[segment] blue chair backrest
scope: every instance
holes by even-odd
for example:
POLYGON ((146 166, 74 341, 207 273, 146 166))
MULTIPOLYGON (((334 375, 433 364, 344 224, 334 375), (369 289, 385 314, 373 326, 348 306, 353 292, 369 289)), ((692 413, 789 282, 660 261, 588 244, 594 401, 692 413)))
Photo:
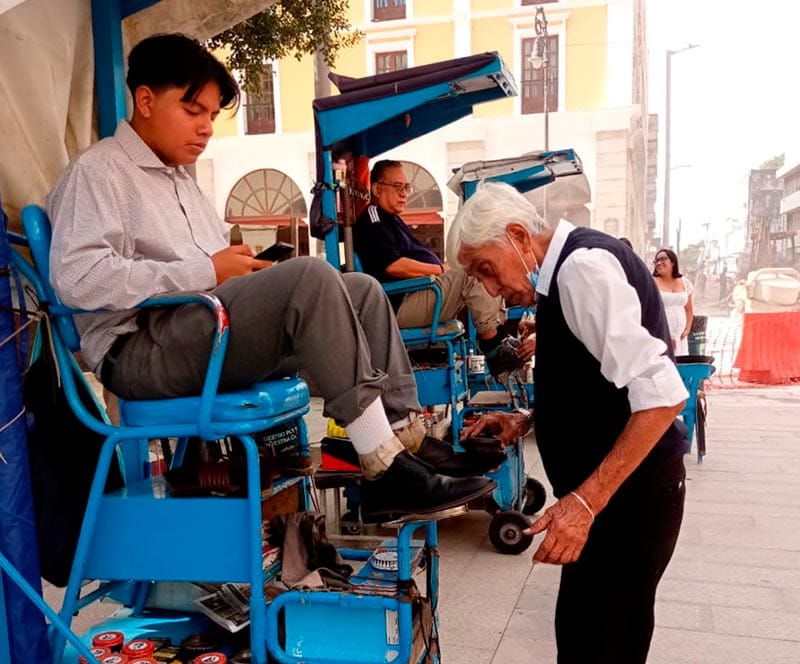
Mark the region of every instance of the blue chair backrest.
POLYGON ((31 253, 38 278, 34 284, 41 303, 49 305, 51 318, 57 328, 63 342, 70 351, 75 352, 80 351, 80 337, 69 309, 63 305, 52 287, 50 280, 50 253, 52 234, 50 221, 46 213, 41 207, 32 205, 24 207, 21 213, 21 218, 25 234, 28 240, 31 253))
POLYGON ((697 396, 697 393, 702 381, 710 377, 714 373, 715 368, 712 364, 706 363, 683 363, 677 365, 679 373, 690 396, 687 402, 687 407, 694 407, 694 402, 697 396))

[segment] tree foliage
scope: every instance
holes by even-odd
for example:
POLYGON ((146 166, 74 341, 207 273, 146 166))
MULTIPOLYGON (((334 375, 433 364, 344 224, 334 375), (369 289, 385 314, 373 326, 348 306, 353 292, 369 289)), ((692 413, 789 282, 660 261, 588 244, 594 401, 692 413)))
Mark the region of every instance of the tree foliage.
POLYGON ((776 155, 765 161, 760 165, 759 169, 779 169, 784 166, 785 158, 785 153, 780 153, 782 154, 776 155))
POLYGON ((364 35, 352 28, 347 18, 348 0, 279 0, 268 9, 210 39, 209 46, 213 48, 227 48, 229 53, 227 64, 229 68, 241 73, 243 86, 249 92, 257 93, 260 88, 260 78, 264 70, 264 62, 268 59, 278 59, 292 54, 299 60, 305 55, 319 50, 329 66, 333 65, 339 51, 357 43, 364 35))
POLYGON ((691 274, 696 270, 705 251, 705 242, 701 241, 690 245, 680 250, 679 260, 679 264, 682 272, 691 274))

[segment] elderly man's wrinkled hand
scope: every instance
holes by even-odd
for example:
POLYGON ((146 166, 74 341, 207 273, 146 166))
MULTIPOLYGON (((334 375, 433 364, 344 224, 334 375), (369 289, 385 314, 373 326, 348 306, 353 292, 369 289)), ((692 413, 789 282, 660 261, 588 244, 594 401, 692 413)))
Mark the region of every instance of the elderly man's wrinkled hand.
MULTIPOLYGON (((489 412, 481 417, 476 423, 461 430, 461 439, 482 435, 486 435, 493 436, 499 439, 504 446, 511 445, 520 435, 524 435, 525 431, 521 434, 519 433, 520 427, 519 417, 524 417, 517 413, 489 412)), ((527 430, 527 421, 525 424, 525 430, 527 430)))
POLYGON ((546 530, 546 535, 533 556, 534 563, 539 562, 553 564, 565 564, 577 561, 587 540, 593 521, 592 517, 574 495, 569 494, 547 509, 542 517, 533 523, 524 533, 534 535, 546 530))
POLYGON ((534 333, 522 339, 518 348, 517 353, 518 357, 527 363, 535 354, 536 348, 536 334, 534 333))

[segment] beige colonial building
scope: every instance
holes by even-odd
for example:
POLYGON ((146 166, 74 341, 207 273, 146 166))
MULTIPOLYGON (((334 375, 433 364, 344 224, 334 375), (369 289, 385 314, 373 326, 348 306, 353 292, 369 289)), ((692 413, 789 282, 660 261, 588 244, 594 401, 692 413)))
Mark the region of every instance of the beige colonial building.
MULTIPOLYGON (((350 0, 350 22, 365 34, 359 44, 341 53, 335 70, 357 77, 488 51, 499 52, 517 81, 521 95, 476 107, 474 115, 389 152, 384 157, 406 161, 419 192, 408 221, 437 246, 457 208, 457 200, 445 187, 453 169, 470 160, 511 157, 545 148, 545 102, 542 81, 545 69, 548 79, 547 107, 550 149, 573 147, 584 162, 585 180, 569 182, 537 202, 551 220, 563 216, 618 236, 629 236, 638 250, 643 251, 654 224, 656 122, 647 115, 645 0, 552 0, 535 3, 530 0, 350 0), (537 69, 529 61, 535 38, 534 15, 537 3, 544 8, 548 26, 548 66, 537 69)), ((260 245, 270 242, 276 228, 300 227, 299 239, 305 248, 302 221, 308 208, 314 177, 314 144, 311 102, 315 91, 313 58, 289 58, 266 64, 262 94, 246 97, 237 116, 224 115, 217 121, 216 136, 198 167, 198 178, 226 219, 240 224, 250 243, 260 245)))

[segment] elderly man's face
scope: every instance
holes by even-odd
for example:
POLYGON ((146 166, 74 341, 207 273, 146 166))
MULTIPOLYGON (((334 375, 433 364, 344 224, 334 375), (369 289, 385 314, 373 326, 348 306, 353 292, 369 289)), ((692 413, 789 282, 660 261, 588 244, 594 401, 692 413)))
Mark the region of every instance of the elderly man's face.
POLYGON ((371 185, 373 201, 383 209, 391 213, 399 215, 406 209, 408 198, 410 191, 410 186, 402 168, 397 167, 386 169, 378 182, 373 182, 371 185))
POLYGON ((475 246, 463 246, 459 253, 459 260, 467 273, 480 280, 488 293, 493 296, 502 296, 507 304, 517 306, 532 306, 535 301, 535 292, 528 278, 528 270, 534 268, 526 266, 511 244, 512 239, 475 246))

